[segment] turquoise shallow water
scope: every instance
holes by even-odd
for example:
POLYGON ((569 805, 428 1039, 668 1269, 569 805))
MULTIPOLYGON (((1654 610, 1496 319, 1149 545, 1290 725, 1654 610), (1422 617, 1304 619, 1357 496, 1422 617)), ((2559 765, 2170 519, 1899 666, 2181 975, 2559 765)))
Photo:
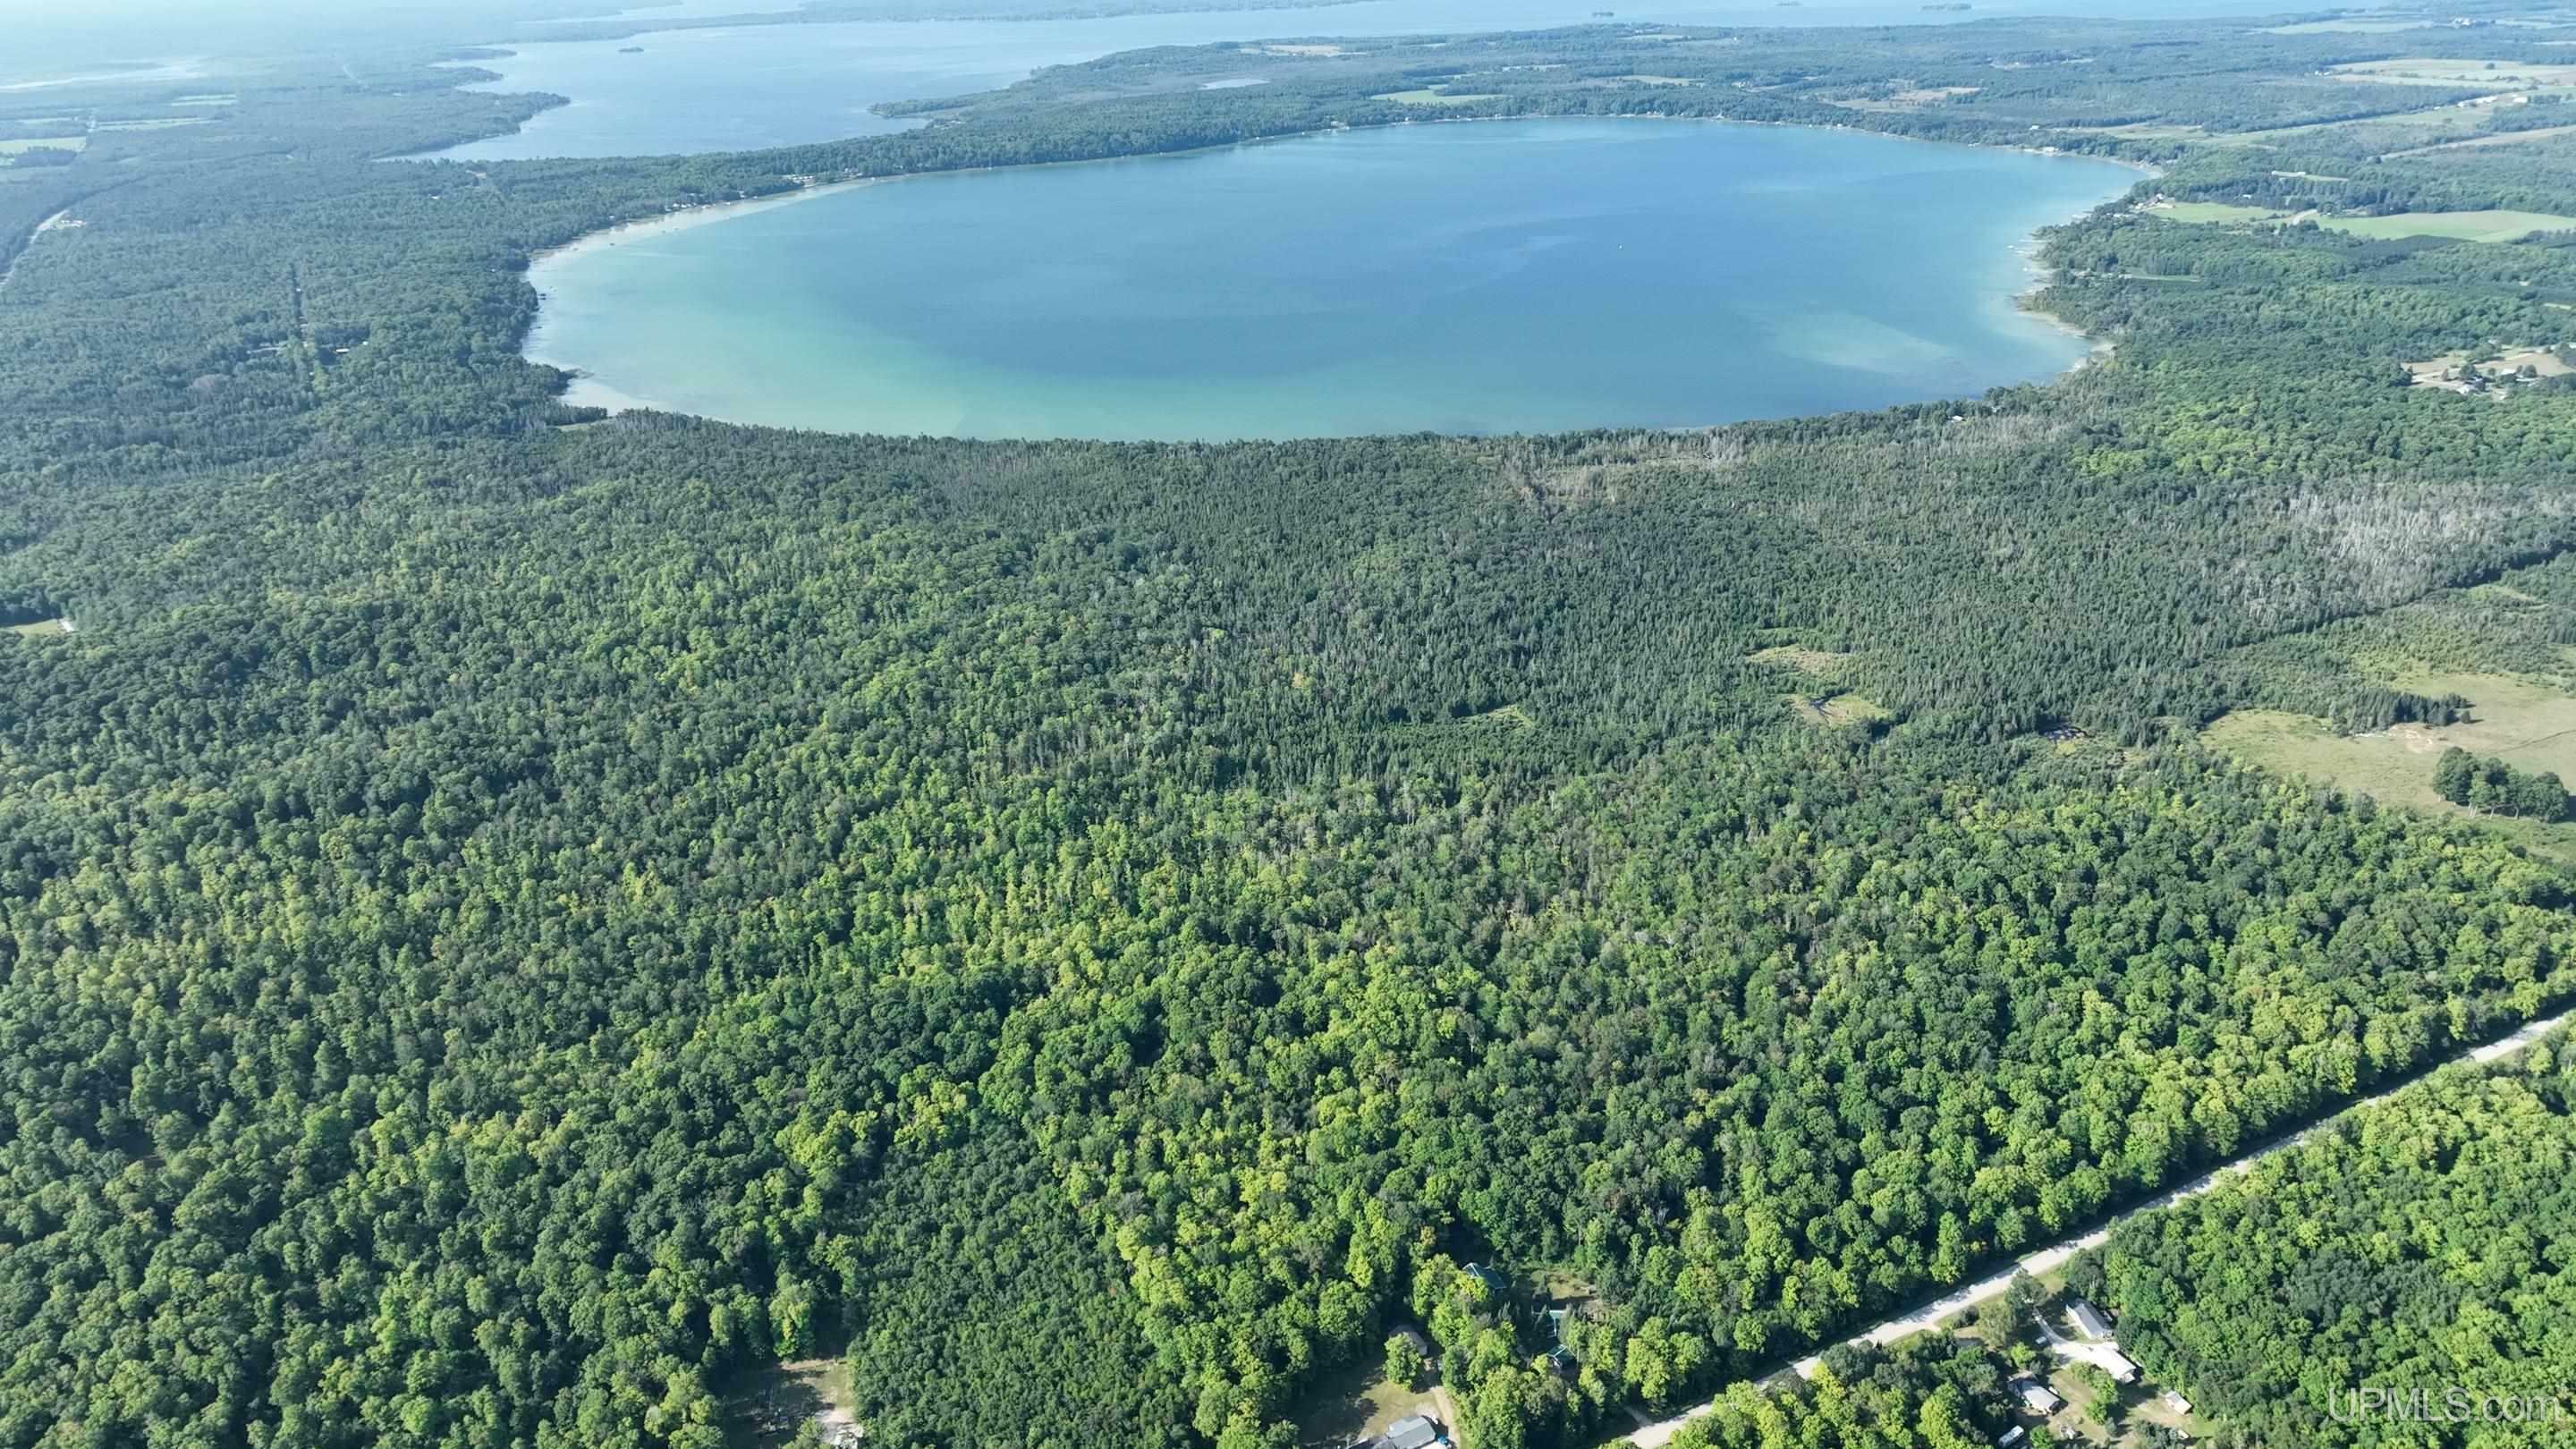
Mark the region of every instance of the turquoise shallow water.
POLYGON ((837 430, 977 436, 1212 438, 1695 425, 1959 396, 2063 371, 2086 344, 2016 309, 2029 233, 2122 191, 2136 174, 2104 163, 1827 131, 1698 123, 1562 120, 1413 126, 1306 138, 1185 156, 907 179, 818 197, 667 233, 638 233, 541 261, 532 276, 546 298, 529 354, 588 374, 576 400, 632 400, 731 420, 837 430))

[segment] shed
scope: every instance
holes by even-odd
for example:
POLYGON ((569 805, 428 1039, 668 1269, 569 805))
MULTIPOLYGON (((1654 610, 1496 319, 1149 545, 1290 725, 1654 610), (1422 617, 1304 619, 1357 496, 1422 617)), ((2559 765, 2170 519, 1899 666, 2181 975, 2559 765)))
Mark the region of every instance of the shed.
POLYGON ((2008 1429, 1995 1441, 1996 1449, 2017 1449, 2027 1441, 2027 1432, 2020 1426, 2016 1425, 2008 1429))

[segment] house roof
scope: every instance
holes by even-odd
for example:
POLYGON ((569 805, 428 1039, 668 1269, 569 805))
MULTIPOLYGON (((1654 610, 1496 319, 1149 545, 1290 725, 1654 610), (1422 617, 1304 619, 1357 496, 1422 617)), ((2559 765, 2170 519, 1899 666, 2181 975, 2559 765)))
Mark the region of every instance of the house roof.
POLYGON ((1439 1441, 1440 1435, 1438 1426, 1426 1416, 1411 1415, 1392 1424, 1380 1442, 1385 1449, 1425 1449, 1439 1441))
POLYGON ((2077 1327, 2086 1334, 2093 1337, 2107 1337, 2112 1333, 2112 1327, 2107 1317, 2087 1301, 2079 1298, 2071 1302, 2069 1311, 2077 1327))

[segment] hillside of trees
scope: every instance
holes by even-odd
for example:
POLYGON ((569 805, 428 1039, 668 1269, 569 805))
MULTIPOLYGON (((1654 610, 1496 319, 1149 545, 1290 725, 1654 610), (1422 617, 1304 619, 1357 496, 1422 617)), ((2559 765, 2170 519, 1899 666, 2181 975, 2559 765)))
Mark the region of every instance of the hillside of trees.
MULTIPOLYGON (((2050 235, 2048 306, 2118 349, 2053 386, 1710 432, 1168 446, 833 437, 565 407, 561 375, 523 362, 530 255, 607 224, 836 176, 1122 154, 1399 119, 1388 85, 1547 63, 1496 112, 1719 114, 2025 145, 2031 128, 2172 170, 2141 188, 2218 193, 2250 168, 2102 127, 2160 119, 2241 131, 2450 94, 2303 79, 2375 42, 2196 23, 2021 21, 1948 30, 1702 33, 1690 54, 1628 26, 1280 60, 1274 85, 1209 93, 1173 81, 1244 56, 1165 50, 1051 71, 895 136, 752 156, 463 165, 383 160, 511 126, 548 100, 474 93, 410 56, 254 79, 207 125, 99 132, 74 164, 0 173, 0 622, 58 628, 0 644, 0 1446, 688 1446, 726 1443, 728 1389, 772 1361, 843 1354, 871 1445, 1266 1449, 1291 1443, 1298 1394, 1409 1320, 1432 1334, 1476 1449, 1567 1444, 1721 1386, 2576 997, 2570 880, 2497 837, 2215 762, 2190 726, 2252 703, 2378 726, 2458 707, 2356 674, 2304 639, 2570 548, 2576 397, 2538 386, 2480 399, 2393 384, 2403 362, 2489 341, 2565 342, 2576 282, 2563 246, 2371 241, 2320 228, 2184 226, 2122 202, 2050 235), (1566 1364, 1486 1297, 1466 1262, 1549 1271, 1586 1289, 1566 1364), (1825 686, 1869 697, 1887 718, 1836 729, 1789 707, 1825 686), (1973 74, 1987 99, 1905 111, 1858 106, 1973 74)), ((1996 1426, 1991 1364, 1847 1360, 1796 1404, 1733 1403, 1706 1432, 1942 1443, 1996 1426)), ((2548 176, 2398 159, 2351 205, 2576 205, 2548 176)), ((0 106, 19 119, 104 102, 74 92, 0 106)))

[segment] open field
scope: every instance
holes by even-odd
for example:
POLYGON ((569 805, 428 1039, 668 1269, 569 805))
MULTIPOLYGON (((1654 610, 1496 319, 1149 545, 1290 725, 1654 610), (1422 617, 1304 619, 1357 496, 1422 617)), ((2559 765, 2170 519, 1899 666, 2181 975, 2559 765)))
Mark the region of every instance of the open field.
MULTIPOLYGON (((2488 377, 2512 376, 2527 366, 2538 377, 2560 376, 2575 372, 2554 348, 2517 348, 2504 350, 2489 349, 2489 359, 2475 363, 2478 372, 2488 377)), ((2472 354, 2460 349, 2429 360, 2406 363, 2414 387, 2451 387, 2471 364, 2472 354)))
POLYGON ((62 637, 72 632, 61 618, 31 623, 7 626, 8 632, 27 638, 55 638, 62 637))
MULTIPOLYGON (((2472 817, 2473 813, 2439 798, 2432 788, 2433 767, 2444 750, 2455 746, 2529 770, 2545 770, 2576 780, 2576 698, 2512 676, 2476 674, 2418 675, 2398 681, 2400 687, 2429 694, 2458 693, 2472 700, 2475 719, 2445 727, 2405 724, 2365 734, 2339 735, 2315 717, 2270 710, 2240 710, 2216 720, 2203 731, 2203 738, 2222 753, 2279 773, 2301 775, 2396 806, 2472 817)), ((2494 816, 2473 817, 2535 850, 2563 857, 2576 855, 2576 823, 2549 824, 2494 816)))
POLYGON ((1864 727, 1892 719, 1893 713, 1877 702, 1856 694, 1845 692, 1821 699, 1805 695, 1788 695, 1786 702, 1794 715, 1804 723, 1823 728, 1864 727))
POLYGON ((2193 224, 2229 224, 2278 220, 2281 213, 2270 208, 2206 202, 2172 202, 2155 205, 2149 209, 2151 214, 2172 221, 2193 224))
POLYGON ((2370 82, 2412 84, 2472 85, 2504 87, 2555 87, 2576 85, 2576 64, 2536 64, 2519 61, 2412 57, 2350 63, 2333 67, 2330 73, 2339 78, 2370 82))
POLYGON ((2393 111, 2373 116, 2304 123, 2231 133, 2221 139, 2255 145, 2329 135, 2365 146, 2385 145, 2390 150, 2479 134, 2491 112, 2444 102, 2433 106, 2393 111))
POLYGON ((2057 126, 2056 130, 2094 135, 2141 139, 2210 139, 2220 143, 2233 137, 2208 137, 2204 127, 2197 124, 2174 124, 2154 122, 2135 122, 2109 126, 2071 125, 2057 126))
POLYGON ((2435 143, 2386 154, 2393 157, 2421 155, 2441 151, 2492 147, 2524 143, 2576 133, 2576 124, 2472 136, 2462 139, 2435 143))
POLYGON ((1812 675, 1824 676, 1835 674, 1853 659, 1854 655, 1813 649, 1792 643, 1765 648, 1747 656, 1751 662, 1793 668, 1812 675))
POLYGON ((78 152, 86 149, 89 140, 84 134, 59 137, 10 140, 0 140, 0 157, 13 157, 33 150, 52 149, 78 152))
POLYGON ((2320 227, 2372 238, 2437 237, 2490 243, 2515 241, 2537 232, 2576 230, 2576 216, 2510 210, 2404 213, 2382 216, 2319 216, 2309 212, 2290 216, 2271 208, 2223 203, 2185 201, 2160 203, 2147 208, 2149 214, 2178 222, 2193 224, 2241 224, 2298 220, 2313 216, 2320 227))
POLYGON ((1374 99, 1393 101, 1407 105, 1448 106, 1468 104, 1497 98, 1490 94, 1447 94, 1431 88, 1418 88, 1409 90, 1376 95, 1374 99))
POLYGON ((1976 94, 1982 88, 1973 86, 1947 86, 1941 87, 1903 89, 1884 97, 1840 98, 1831 103, 1849 109, 1883 112, 1906 112, 1944 104, 1965 96, 1976 94))
POLYGON ((2421 19, 2402 19, 2374 20, 2355 18, 2338 18, 2294 23, 2266 28, 2266 33, 2282 35, 2337 33, 2392 33, 2432 27, 2432 21, 2421 19))
POLYGON ((2536 232, 2576 229, 2576 217, 2538 212, 2486 210, 2478 211, 2411 213, 2374 217, 2320 217, 2320 226, 2379 239, 2419 236, 2454 238, 2482 242, 2510 242, 2536 232))

